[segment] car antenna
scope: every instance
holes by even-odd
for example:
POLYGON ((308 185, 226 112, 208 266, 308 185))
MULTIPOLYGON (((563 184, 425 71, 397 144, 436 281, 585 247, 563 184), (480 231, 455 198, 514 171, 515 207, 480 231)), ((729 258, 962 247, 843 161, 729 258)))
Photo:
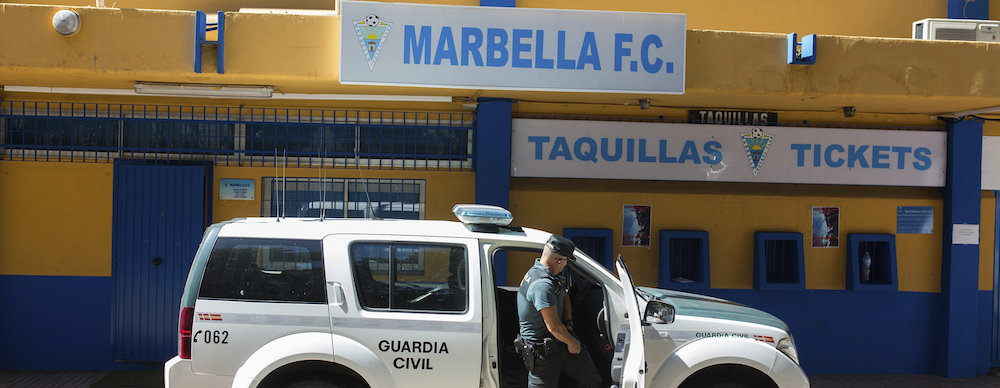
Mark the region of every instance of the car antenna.
MULTIPOLYGON (((278 206, 280 203, 278 194, 280 194, 274 184, 271 185, 274 190, 275 196, 276 198, 272 199, 275 201, 276 212, 275 210, 276 221, 280 223, 280 213, 281 209, 278 206)), ((277 148, 275 147, 274 155, 275 179, 278 179, 278 164, 277 166, 278 157, 277 148)))
POLYGON ((324 177, 324 173, 325 165, 323 157, 323 148, 321 144, 319 151, 319 160, 320 164, 319 179, 319 185, 318 185, 320 197, 320 202, 319 206, 320 210, 320 220, 321 222, 325 220, 325 202, 324 177))
POLYGON ((362 169, 360 168, 359 159, 360 137, 360 125, 356 125, 355 144, 354 150, 355 156, 355 164, 361 178, 362 183, 365 191, 366 199, 366 208, 370 211, 371 219, 380 219, 376 214, 371 202, 370 196, 368 191, 367 182, 363 175, 362 169))
POLYGON ((286 177, 287 155, 287 148, 283 150, 282 173, 282 187, 281 206, 283 210, 282 218, 287 217, 287 209, 285 209, 285 201, 287 197, 286 188, 286 177))

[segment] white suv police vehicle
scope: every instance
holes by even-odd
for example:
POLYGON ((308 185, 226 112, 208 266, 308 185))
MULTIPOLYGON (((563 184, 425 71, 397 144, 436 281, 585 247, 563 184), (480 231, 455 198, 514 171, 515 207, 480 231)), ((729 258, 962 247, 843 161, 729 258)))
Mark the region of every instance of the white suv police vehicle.
MULTIPOLYGON (((165 387, 347 387, 525 387, 527 370, 512 346, 518 330, 515 287, 499 287, 494 281, 493 257, 508 251, 540 252, 551 233, 508 225, 513 216, 502 208, 477 205, 457 205, 453 210, 461 221, 343 220, 247 218, 209 226, 192 265, 180 306, 179 355, 165 364, 165 387)), ((634 286, 622 259, 617 261, 618 278, 578 250, 564 274, 574 308, 575 332, 597 365, 606 385, 622 387, 808 387, 808 381, 799 366, 795 346, 786 324, 769 314, 727 301, 690 294, 634 286)))

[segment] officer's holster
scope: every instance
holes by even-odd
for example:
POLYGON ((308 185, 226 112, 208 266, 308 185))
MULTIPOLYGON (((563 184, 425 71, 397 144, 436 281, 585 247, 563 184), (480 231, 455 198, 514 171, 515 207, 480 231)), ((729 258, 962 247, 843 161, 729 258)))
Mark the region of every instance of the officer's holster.
POLYGON ((522 336, 518 335, 514 341, 515 350, 521 357, 524 362, 527 369, 530 373, 534 370, 535 354, 534 344, 529 341, 525 340, 522 336))

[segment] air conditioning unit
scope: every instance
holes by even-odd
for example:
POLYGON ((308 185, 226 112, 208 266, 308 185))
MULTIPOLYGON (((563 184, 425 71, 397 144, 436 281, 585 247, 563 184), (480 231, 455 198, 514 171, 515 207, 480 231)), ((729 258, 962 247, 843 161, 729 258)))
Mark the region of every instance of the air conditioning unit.
POLYGON ((961 19, 939 19, 930 18, 912 22, 912 38, 927 40, 945 40, 991 42, 1000 42, 1000 21, 961 19))

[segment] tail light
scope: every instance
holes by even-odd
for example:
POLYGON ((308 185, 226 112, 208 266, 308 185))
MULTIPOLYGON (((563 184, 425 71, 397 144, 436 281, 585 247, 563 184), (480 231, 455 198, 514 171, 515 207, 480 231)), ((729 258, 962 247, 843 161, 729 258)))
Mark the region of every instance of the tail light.
POLYGON ((185 359, 191 359, 192 332, 194 312, 194 307, 185 307, 181 309, 179 325, 179 349, 178 353, 180 358, 185 359))

